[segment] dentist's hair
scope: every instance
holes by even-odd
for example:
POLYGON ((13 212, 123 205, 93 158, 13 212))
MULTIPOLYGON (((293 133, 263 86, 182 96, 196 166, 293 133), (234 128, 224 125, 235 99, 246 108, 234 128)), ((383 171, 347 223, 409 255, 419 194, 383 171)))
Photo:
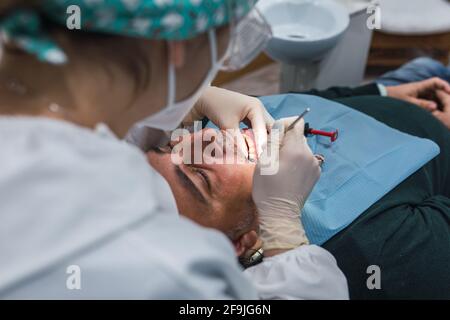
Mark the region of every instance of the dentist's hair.
MULTIPOLYGON (((44 13, 39 0, 0 0, 0 20, 17 9, 31 9, 41 17, 42 27, 64 52, 69 62, 60 66, 40 61, 37 57, 26 52, 13 41, 0 37, 0 92, 11 99, 0 98, 0 114, 9 114, 48 115, 49 105, 58 104, 64 112, 59 112, 56 116, 72 122, 90 127, 99 121, 109 124, 116 134, 123 136, 131 124, 157 111, 167 103, 167 72, 170 59, 168 42, 164 40, 151 39, 83 30, 70 30, 65 26, 52 20, 44 13), (25 94, 19 95, 9 89, 17 83, 23 84, 25 94), (115 89, 122 89, 117 104, 113 97, 119 90, 115 89), (77 90, 81 87, 83 92, 77 90)), ((186 62, 178 71, 188 79, 176 78, 185 85, 177 88, 180 99, 192 92, 191 83, 197 84, 212 61, 200 59, 191 62, 202 54, 209 57, 209 44, 207 32, 192 39, 184 41, 184 54, 186 62), (199 67, 202 72, 197 72, 194 67, 199 67)))
MULTIPOLYGON (((117 66, 128 74, 135 88, 135 94, 138 95, 140 90, 145 90, 151 82, 151 64, 148 58, 150 47, 156 46, 155 41, 117 35, 113 35, 82 31, 84 30, 70 30, 45 18, 45 14, 41 16, 44 26, 49 32, 53 38, 64 50, 69 56, 69 60, 74 58, 85 61, 92 65, 102 67, 109 77, 114 77, 114 73, 110 70, 117 66)), ((0 0, 0 18, 18 9, 32 9, 39 13, 40 1, 34 0, 0 0)), ((1 48, 4 54, 20 59, 25 53, 13 43, 0 39, 1 48)), ((48 66, 49 69, 54 68, 49 63, 42 63, 48 66)))
MULTIPOLYGON (((5 12, 9 10, 18 6, 22 5, 25 2, 22 0, 2 0, 0 3, 0 14, 5 12)), ((31 0, 30 2, 32 2, 31 0)))
POLYGON ((39 0, 1 0, 0 5, 0 16, 1 16, 10 11, 20 8, 38 8, 41 1, 39 0))

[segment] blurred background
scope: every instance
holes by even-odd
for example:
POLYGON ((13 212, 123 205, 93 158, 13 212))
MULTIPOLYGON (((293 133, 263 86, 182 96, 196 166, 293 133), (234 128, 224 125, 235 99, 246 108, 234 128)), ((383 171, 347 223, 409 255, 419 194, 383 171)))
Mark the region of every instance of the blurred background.
POLYGON ((263 16, 269 21, 274 31, 274 40, 265 51, 245 69, 235 73, 220 73, 213 84, 251 95, 265 95, 283 92, 307 90, 313 88, 324 89, 331 86, 355 86, 368 82, 387 71, 392 70, 417 57, 432 57, 448 66, 450 53, 450 0, 380 0, 376 1, 364 0, 260 0, 258 6, 263 16), (346 9, 344 15, 338 7, 346 9), (317 54, 317 50, 326 50, 317 54))

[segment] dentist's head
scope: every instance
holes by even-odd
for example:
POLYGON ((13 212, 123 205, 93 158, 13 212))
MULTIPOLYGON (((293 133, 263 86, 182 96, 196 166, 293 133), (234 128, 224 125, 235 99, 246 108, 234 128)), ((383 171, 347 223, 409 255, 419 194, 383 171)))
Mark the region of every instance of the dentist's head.
POLYGON ((99 122, 105 123, 122 138, 134 123, 139 122, 151 127, 164 130, 174 129, 183 119, 220 69, 238 69, 253 57, 256 48, 243 46, 238 36, 249 26, 245 18, 256 0, 187 1, 136 0, 86 1, 45 0, 41 1, 14 1, 8 0, 0 5, 0 28, 2 32, 3 53, 0 65, 0 114, 15 114, 38 115, 62 119, 92 128, 99 122))

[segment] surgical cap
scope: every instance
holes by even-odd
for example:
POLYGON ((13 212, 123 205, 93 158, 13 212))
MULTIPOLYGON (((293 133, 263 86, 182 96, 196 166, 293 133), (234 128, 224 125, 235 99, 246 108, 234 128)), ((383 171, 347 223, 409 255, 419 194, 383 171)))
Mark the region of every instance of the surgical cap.
POLYGON ((192 38, 212 28, 216 28, 242 18, 251 10, 257 0, 41 0, 39 5, 32 6, 28 8, 18 9, 7 14, 0 18, 0 28, 3 39, 13 42, 23 50, 38 57, 42 61, 57 64, 66 63, 66 55, 45 30, 42 19, 44 18, 63 26, 67 25, 72 13, 80 12, 80 26, 83 31, 139 37, 150 39, 173 40, 184 40, 192 38))

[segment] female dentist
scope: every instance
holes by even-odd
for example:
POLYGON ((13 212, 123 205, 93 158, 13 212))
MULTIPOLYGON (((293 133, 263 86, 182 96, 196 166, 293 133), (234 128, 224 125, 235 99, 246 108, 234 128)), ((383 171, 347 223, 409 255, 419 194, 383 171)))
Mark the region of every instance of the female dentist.
POLYGON ((22 298, 132 298, 181 299, 283 297, 292 298, 348 298, 345 279, 332 256, 321 248, 309 246, 297 218, 303 199, 307 197, 319 175, 319 165, 305 144, 301 124, 284 134, 285 123, 276 124, 283 134, 268 143, 279 151, 279 171, 271 176, 255 175, 254 197, 261 217, 261 235, 270 258, 244 275, 235 260, 233 249, 225 237, 214 231, 202 228, 178 216, 174 200, 167 184, 148 164, 141 150, 121 140, 134 125, 128 139, 142 148, 155 147, 164 130, 173 130, 184 120, 188 122, 207 117, 222 128, 236 128, 240 121, 247 120, 257 132, 260 153, 267 142, 266 128, 273 124, 256 99, 208 86, 220 68, 230 70, 242 67, 258 53, 270 33, 264 22, 252 9, 254 0, 178 1, 150 0, 115 0, 107 1, 77 0, 9 1, 0 4, 0 24, 3 48, 0 71, 0 297, 9 299, 22 298), (258 35, 243 43, 239 38, 249 27, 258 35))

